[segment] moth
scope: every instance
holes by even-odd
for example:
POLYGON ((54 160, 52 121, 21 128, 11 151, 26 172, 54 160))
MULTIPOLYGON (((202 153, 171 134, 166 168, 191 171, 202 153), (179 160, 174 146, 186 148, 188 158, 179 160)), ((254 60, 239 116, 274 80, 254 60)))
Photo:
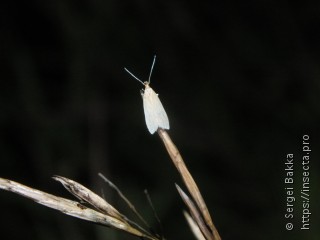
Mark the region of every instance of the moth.
POLYGON ((148 129, 151 134, 154 134, 159 128, 164 129, 170 129, 168 117, 160 100, 157 93, 153 90, 150 86, 151 75, 153 70, 156 58, 156 56, 154 56, 153 62, 151 68, 148 80, 144 82, 138 78, 128 70, 129 69, 124 68, 131 76, 144 85, 145 89, 140 91, 143 99, 143 105, 146 124, 148 129))

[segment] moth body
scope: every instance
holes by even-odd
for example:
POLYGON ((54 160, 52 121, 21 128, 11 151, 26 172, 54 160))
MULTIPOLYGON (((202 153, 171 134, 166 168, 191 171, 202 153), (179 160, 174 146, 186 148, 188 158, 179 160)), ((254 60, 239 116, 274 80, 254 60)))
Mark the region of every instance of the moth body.
POLYGON ((149 131, 152 134, 158 130, 158 128, 167 129, 171 128, 170 127, 168 118, 163 106, 158 96, 154 91, 149 85, 150 84, 145 84, 145 89, 143 95, 143 105, 145 117, 146 124, 149 131))

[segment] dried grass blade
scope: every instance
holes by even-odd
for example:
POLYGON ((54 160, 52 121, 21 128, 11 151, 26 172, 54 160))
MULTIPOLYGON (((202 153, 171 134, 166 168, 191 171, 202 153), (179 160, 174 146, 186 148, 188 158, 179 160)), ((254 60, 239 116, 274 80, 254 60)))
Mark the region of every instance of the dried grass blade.
POLYGON ((198 210, 197 208, 192 201, 182 189, 176 184, 176 187, 182 199, 189 209, 193 219, 197 224, 203 234, 207 240, 213 240, 214 238, 213 236, 207 227, 202 218, 201 214, 198 210))
POLYGON ((197 240, 206 240, 197 224, 195 222, 188 212, 184 211, 183 212, 183 213, 188 223, 190 228, 197 240))
POLYGON ((7 179, 0 178, 0 189, 6 190, 23 196, 32 200, 47 207, 55 209, 65 214, 88 221, 96 223, 102 225, 118 229, 129 233, 136 236, 143 237, 150 239, 156 239, 151 237, 147 236, 136 229, 132 227, 127 223, 110 216, 100 213, 92 209, 86 207, 82 205, 78 202, 56 196, 21 184, 7 179))
POLYGON ((53 179, 60 182, 68 191, 79 199, 84 201, 88 203, 94 207, 101 212, 125 222, 124 217, 111 205, 102 198, 87 188, 80 184, 70 179, 64 177, 58 176, 54 176, 53 179))

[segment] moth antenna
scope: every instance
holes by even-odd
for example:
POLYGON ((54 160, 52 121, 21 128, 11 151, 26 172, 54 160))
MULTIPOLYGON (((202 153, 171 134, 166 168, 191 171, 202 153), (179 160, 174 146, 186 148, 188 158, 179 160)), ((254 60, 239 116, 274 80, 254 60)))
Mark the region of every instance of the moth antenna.
POLYGON ((148 80, 149 85, 150 84, 151 78, 151 77, 153 70, 156 58, 156 55, 154 55, 154 57, 150 72, 148 80))
POLYGON ((123 69, 128 72, 131 76, 144 85, 145 85, 142 80, 141 80, 138 78, 126 68, 123 69))

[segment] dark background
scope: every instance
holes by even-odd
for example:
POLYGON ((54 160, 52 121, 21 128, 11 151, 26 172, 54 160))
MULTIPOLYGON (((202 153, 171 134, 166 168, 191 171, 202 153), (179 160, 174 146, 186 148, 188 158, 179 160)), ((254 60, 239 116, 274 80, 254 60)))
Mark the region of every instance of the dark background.
MULTIPOLYGON (((0 92, 0 176, 61 196, 72 198, 51 176, 55 174, 71 178, 100 193, 104 192, 107 200, 128 216, 133 216, 115 193, 109 189, 97 175, 101 171, 118 186, 156 229, 157 225, 143 192, 148 189, 163 226, 166 239, 194 239, 182 215, 183 205, 174 187, 175 182, 183 185, 157 134, 150 135, 145 125, 140 90, 143 86, 125 72, 122 67, 127 67, 141 79, 147 80, 154 53, 157 58, 150 86, 158 93, 170 119, 171 128, 169 133, 181 152, 201 190, 223 239, 319 239, 319 131, 320 49, 319 45, 320 3, 277 1, 101 1, 34 0, 30 1, 8 1, 0 6, 1 27, 0 32, 1 83, 0 92), (301 169, 302 139, 303 134, 309 134, 312 152, 311 159, 311 231, 301 231, 301 206, 300 191, 302 183, 301 169), (284 187, 286 153, 295 153, 294 165, 295 183, 295 229, 290 232, 285 229, 285 211, 286 197, 284 187)), ((0 191, 1 223, 1 239, 137 239, 124 233, 98 226, 67 216, 9 192, 0 191)))

